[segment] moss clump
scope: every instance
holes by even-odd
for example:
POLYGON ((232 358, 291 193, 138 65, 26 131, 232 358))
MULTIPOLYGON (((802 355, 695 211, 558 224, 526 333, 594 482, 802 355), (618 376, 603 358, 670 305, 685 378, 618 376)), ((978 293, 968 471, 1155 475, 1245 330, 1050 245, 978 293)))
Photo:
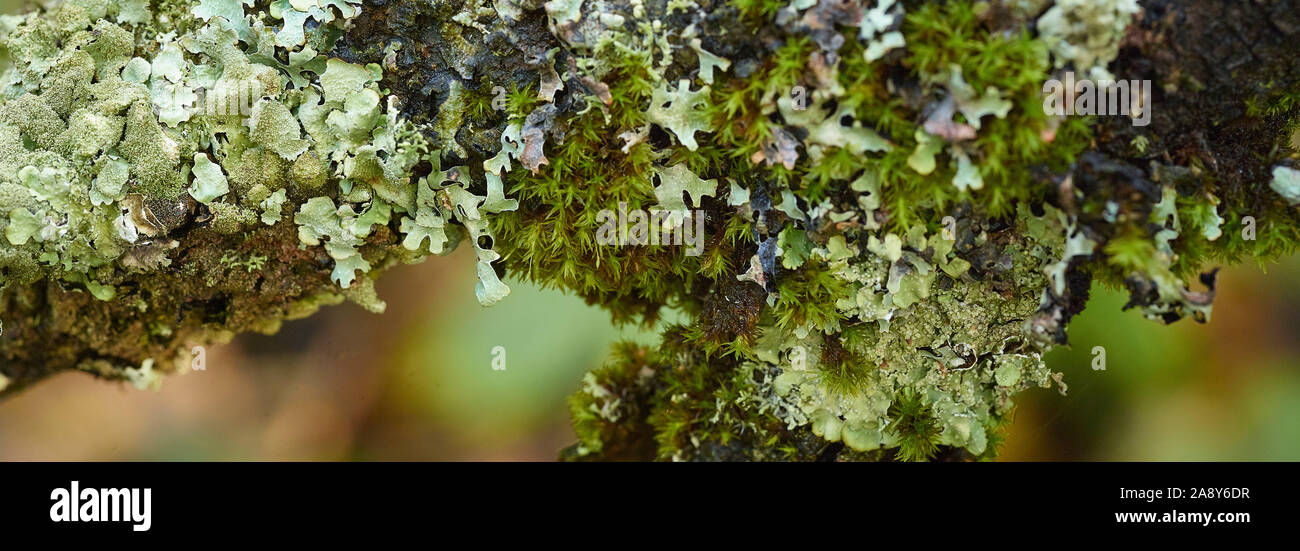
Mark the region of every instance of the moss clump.
MULTIPOLYGON (((705 10, 727 10, 723 5, 699 6, 664 28, 608 25, 600 12, 582 16, 571 27, 611 38, 568 44, 577 60, 572 78, 608 85, 605 101, 591 88, 545 149, 548 163, 538 174, 514 173, 521 211, 500 221, 516 247, 509 266, 540 282, 574 289, 623 318, 673 303, 694 317, 696 323, 664 334, 676 368, 656 370, 635 383, 644 420, 624 420, 652 428, 659 459, 819 457, 838 442, 840 457, 917 459, 992 456, 1014 392, 1059 382, 1039 358, 1051 345, 1065 341, 1064 323, 1083 306, 1089 276, 1131 287, 1146 316, 1207 319, 1210 295, 1193 292, 1186 284, 1222 232, 1214 195, 1181 195, 1176 183, 1091 155, 1094 119, 1053 117, 1042 108, 1042 86, 1058 70, 1105 71, 1135 10, 1123 2, 1102 10, 1076 2, 1056 3, 1036 28, 1032 17, 997 17, 988 3, 958 2, 865 6, 832 2, 800 4, 737 2, 743 32, 702 42, 699 69, 661 44, 689 44, 697 28, 710 29, 705 10), (561 228, 583 227, 593 210, 619 201, 651 206, 659 172, 669 166, 685 166, 700 179, 719 181, 719 198, 705 201, 711 239, 705 254, 725 261, 715 265, 657 250, 596 247, 581 235, 560 239, 561 228), (771 455, 775 449, 793 450, 809 430, 825 444, 814 452, 771 455), (1070 44, 1093 26, 1112 33, 1105 44, 1070 44), (705 73, 704 60, 716 57, 745 72, 705 73), (757 59, 726 59, 757 47, 757 59), (742 431, 750 433, 743 445, 732 445, 742 431)), ((599 456, 598 448, 586 444, 575 451, 599 456)))

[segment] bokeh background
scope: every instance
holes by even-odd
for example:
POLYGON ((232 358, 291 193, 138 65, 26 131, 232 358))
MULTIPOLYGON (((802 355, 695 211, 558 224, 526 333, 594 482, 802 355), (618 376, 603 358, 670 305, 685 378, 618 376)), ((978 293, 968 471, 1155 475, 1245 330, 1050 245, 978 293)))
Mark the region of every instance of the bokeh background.
MULTIPOLYGON (((551 460, 574 439, 564 398, 579 387, 583 372, 602 363, 612 342, 621 338, 655 342, 652 332, 612 327, 608 315, 575 297, 511 282, 514 293, 495 308, 482 308, 474 301, 472 259, 466 251, 393 270, 378 280, 378 291, 390 306, 383 315, 371 314, 349 304, 328 308, 313 317, 288 323, 275 336, 247 335, 208 349, 206 369, 168 377, 159 391, 141 390, 75 373, 60 375, 0 404, 0 460, 551 460), (505 348, 505 370, 492 369, 495 346, 505 348)), ((1202 326, 1186 320, 1167 327, 1121 310, 1125 295, 1096 287, 1087 310, 1069 326, 1070 347, 1052 351, 1048 364, 1065 374, 1068 396, 1050 388, 1021 393, 1002 458, 1015 460, 1300 460, 1300 341, 1294 337, 1300 321, 1300 256, 1263 269, 1248 265, 1223 270, 1212 323, 1202 326), (1106 347, 1107 369, 1092 370, 1093 346, 1106 347)))
MULTIPOLYGON (((207 350, 206 369, 166 378, 161 391, 145 391, 75 373, 62 374, 0 404, 0 460, 551 460, 574 439, 564 397, 578 389, 583 373, 602 362, 615 339, 654 342, 653 331, 613 327, 607 315, 574 297, 509 281, 515 292, 498 306, 484 309, 473 300, 473 259, 465 248, 448 257, 391 270, 376 285, 390 307, 379 316, 349 304, 328 308, 313 317, 289 323, 275 336, 246 335, 207 350), (506 370, 492 370, 493 348, 504 347, 506 370)), ((1068 396, 1049 388, 1021 393, 1002 457, 1013 460, 1300 460, 1300 256, 1263 268, 1248 264, 1223 270, 1212 322, 1202 326, 1186 320, 1167 327, 1122 310, 1123 293, 1096 288, 1086 311, 1069 326, 1070 347, 1051 352, 1048 365, 1065 374, 1068 396), (1092 370, 1093 346, 1106 348, 1107 370, 1092 370)), ((0 0, 0 13, 13 13, 21 1, 0 0)))

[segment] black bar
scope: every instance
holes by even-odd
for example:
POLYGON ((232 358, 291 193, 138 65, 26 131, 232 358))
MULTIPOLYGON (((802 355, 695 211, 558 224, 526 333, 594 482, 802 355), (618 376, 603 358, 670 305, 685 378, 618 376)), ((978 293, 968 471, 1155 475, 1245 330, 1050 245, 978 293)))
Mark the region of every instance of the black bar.
POLYGON ((195 535, 251 536, 267 533, 315 538, 382 533, 433 538, 533 529, 541 533, 574 534, 593 529, 665 524, 664 515, 688 518, 702 526, 730 526, 739 532, 782 529, 801 532, 839 525, 844 530, 920 530, 922 540, 969 529, 988 534, 1148 534, 1181 537, 1256 535, 1265 532, 1284 533, 1297 524, 1295 465, 1283 463, 829 464, 548 464, 336 463, 0 463, 0 531, 6 539, 23 535, 192 541, 195 535), (74 480, 79 489, 150 489, 148 530, 135 531, 133 521, 52 521, 53 491, 70 488, 74 480), (1156 517, 1140 523, 1116 521, 1116 513, 1156 513, 1156 517), (1217 515, 1208 525, 1175 516, 1178 512, 1217 515))

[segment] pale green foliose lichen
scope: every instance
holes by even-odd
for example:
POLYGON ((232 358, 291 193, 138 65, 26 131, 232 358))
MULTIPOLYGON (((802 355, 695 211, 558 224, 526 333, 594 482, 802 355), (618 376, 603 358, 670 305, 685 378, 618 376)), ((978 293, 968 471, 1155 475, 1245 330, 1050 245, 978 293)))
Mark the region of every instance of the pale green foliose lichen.
MULTIPOLYGON (((907 236, 887 234, 881 240, 871 235, 865 251, 834 238, 827 247, 813 247, 809 256, 822 258, 835 276, 849 284, 850 293, 837 301, 837 307, 854 325, 803 326, 790 333, 766 326, 755 350, 758 370, 779 369, 766 405, 792 428, 809 424, 816 435, 861 452, 900 446, 900 436, 889 411, 901 393, 915 392, 916 399, 934 414, 937 444, 962 448, 977 456, 986 452, 993 417, 1009 411, 1012 395, 1027 388, 1052 386, 1056 378, 1042 360, 1043 348, 1029 340, 1021 327, 1040 309, 1040 302, 1027 293, 1008 298, 996 290, 993 283, 969 276, 970 263, 953 255, 953 239, 941 233, 926 236, 919 227, 907 236), (825 364, 826 339, 840 334, 844 348, 869 367, 825 364), (942 273, 954 284, 940 287, 936 276, 942 273)), ((1060 236, 1065 230, 1053 212, 1039 218, 1021 211, 1021 223, 1045 226, 1044 241, 1033 239, 1007 246, 1009 275, 1022 290, 1047 286, 1052 263, 1063 254, 1060 236)))
POLYGON ((1115 81, 1107 66, 1118 54, 1120 44, 1134 15, 1143 11, 1136 0, 1056 0, 1055 4, 1037 20, 1038 30, 1052 49, 1057 69, 1071 64, 1089 78, 1096 81, 1115 81))
MULTIPOLYGON (((324 247, 334 262, 333 279, 345 289, 372 266, 358 251, 374 226, 393 224, 411 250, 437 255, 449 251, 460 235, 487 236, 487 215, 513 208, 496 173, 486 198, 470 194, 460 172, 442 171, 414 183, 409 176, 417 163, 438 160, 417 126, 400 118, 392 101, 378 85, 383 70, 376 64, 364 66, 317 54, 329 50, 347 21, 360 12, 359 2, 343 0, 275 0, 264 10, 251 1, 214 0, 151 6, 145 1, 71 0, 47 11, 3 18, 0 43, 14 62, 0 77, 0 221, 4 242, 0 254, 0 286, 29 284, 46 277, 81 286, 97 298, 110 299, 121 273, 155 270, 169 264, 165 251, 177 248, 171 231, 190 222, 208 225, 229 235, 258 224, 295 223, 304 247, 324 247), (428 237, 428 248, 416 247, 428 237)), ((509 293, 490 266, 497 256, 486 239, 479 253, 480 298, 488 305, 509 293)))
MULTIPOLYGON (((734 258, 725 277, 742 283, 713 287, 725 299, 706 304, 696 326, 666 335, 661 358, 631 352, 586 380, 573 405, 581 440, 577 456, 606 454, 601 432, 646 407, 661 459, 806 457, 807 450, 739 452, 734 440, 799 445, 798 428, 870 458, 932 458, 939 447, 961 450, 969 457, 990 457, 1017 392, 1036 387, 1067 387, 1041 358, 1054 346, 1065 343, 1064 325, 1077 312, 1088 276, 1079 268, 1099 260, 1111 263, 1139 289, 1143 315, 1165 321, 1187 315, 1206 320, 1213 291, 1193 292, 1179 276, 1177 244, 1219 239, 1223 222, 1212 194, 1180 199, 1171 184, 1156 184, 1160 201, 1133 220, 1106 219, 1128 230, 1108 242, 1076 208, 1086 197, 1064 179, 1060 209, 1033 195, 1004 199, 1037 184, 1022 168, 1087 140, 1080 122, 1052 118, 1041 110, 1041 84, 1066 67, 1102 81, 1139 7, 1134 0, 918 3, 799 0, 774 5, 734 2, 745 15, 775 25, 786 33, 770 75, 789 71, 780 85, 730 84, 716 73, 729 70, 698 44, 692 23, 682 30, 625 21, 647 11, 635 2, 629 15, 620 2, 546 2, 551 29, 577 56, 566 76, 608 85, 617 99, 629 93, 605 76, 634 60, 633 74, 646 79, 642 109, 616 129, 622 153, 630 157, 651 142, 649 122, 663 131, 647 168, 657 207, 680 211, 714 195, 731 210, 710 213, 728 234, 748 239, 745 258, 734 258), (750 161, 757 176, 719 160, 715 140, 737 148, 736 134, 762 128, 750 161), (994 7, 1012 11, 1011 24, 985 34, 984 25, 1003 14, 994 7), (700 63, 672 63, 673 57, 694 51, 700 63), (960 37, 946 16, 969 26, 960 37), (766 424, 769 417, 778 418, 785 432, 766 424)), ((1070 171, 1075 153, 1061 153, 1052 172, 1070 171)), ((611 120, 609 101, 587 103, 611 120)), ((687 26, 696 7, 682 5, 687 26)))
MULTIPOLYGON (((689 0, 475 0, 435 13, 434 34, 455 45, 475 34, 526 32, 512 23, 544 13, 548 26, 527 29, 542 38, 510 82, 487 81, 464 56, 450 56, 446 89, 390 95, 426 73, 409 67, 433 59, 402 43, 335 42, 368 6, 352 0, 206 0, 166 4, 72 0, 51 14, 0 18, 0 42, 17 62, 0 81, 0 265, 10 286, 49 278, 107 301, 123 274, 168 268, 185 228, 208 227, 229 238, 279 229, 330 290, 287 305, 290 320, 345 297, 380 311, 371 278, 386 265, 449 252, 467 238, 474 249, 478 300, 492 305, 510 292, 496 275, 501 267, 574 290, 615 310, 680 302, 695 317, 690 328, 664 337, 662 359, 631 355, 622 381, 598 371, 584 379, 578 423, 653 423, 661 458, 708 457, 731 438, 778 439, 768 419, 831 450, 835 441, 863 457, 931 457, 936 445, 987 458, 1018 390, 1064 384, 1041 357, 1063 339, 1084 262, 1103 258, 1144 289, 1143 314, 1159 318, 1209 315, 1207 293, 1192 293, 1178 276, 1178 245, 1223 234, 1214 195, 1180 198, 1166 181, 1131 221, 1116 203, 1103 208, 1119 235, 1099 235, 1069 203, 1089 199, 1061 182, 1061 211, 1028 192, 1031 164, 1063 174, 1089 135, 1038 111, 1040 82, 1066 66, 1103 78, 1137 6, 1134 1, 1002 1, 1025 27, 988 29, 990 2, 806 1, 701 5, 689 0), (580 225, 622 198, 676 214, 705 209, 709 234, 697 265, 666 252, 595 247, 580 225), (510 110, 485 117, 484 85, 511 85, 510 110), (727 34, 750 23, 716 21, 717 9, 761 23, 762 40, 727 34), (419 124, 403 118, 403 101, 436 98, 419 124), (494 121, 473 142, 455 137, 478 118, 494 121), (444 159, 485 158, 479 166, 444 166, 444 159), (664 400, 638 413, 650 391, 664 400)), ((281 261, 252 250, 229 250, 218 263, 247 275, 281 261)), ((1283 197, 1300 196, 1292 169, 1277 167, 1273 186, 1283 197)), ((149 387, 153 362, 112 373, 149 387)), ((579 455, 600 453, 602 442, 584 434, 579 455)))
POLYGON ((1275 191, 1292 205, 1300 204, 1300 170, 1298 170, 1283 166, 1276 166, 1272 173, 1273 178, 1270 183, 1271 188, 1275 191))

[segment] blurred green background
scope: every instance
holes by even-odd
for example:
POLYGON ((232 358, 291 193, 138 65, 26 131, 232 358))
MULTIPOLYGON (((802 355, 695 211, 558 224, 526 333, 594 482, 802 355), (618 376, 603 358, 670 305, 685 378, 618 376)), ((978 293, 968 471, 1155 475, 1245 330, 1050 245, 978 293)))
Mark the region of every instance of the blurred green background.
MULTIPOLYGON (((613 340, 625 338, 654 342, 652 333, 612 327, 607 315, 576 298, 511 282, 515 292, 498 306, 481 309, 473 299, 472 257, 461 250, 449 257, 396 268, 377 282, 390 309, 379 316, 345 304, 288 324, 275 336, 247 335, 208 350, 206 370, 168 377, 158 393, 72 373, 61 375, 0 404, 0 460, 549 460, 574 440, 564 399, 579 387, 583 372, 603 361, 613 340), (505 349, 505 370, 493 370, 493 347, 505 349)), ((1222 272, 1213 320, 1204 326, 1186 320, 1167 327, 1121 310, 1125 296, 1097 288, 1086 310, 1069 327, 1071 346, 1050 353, 1049 365, 1065 374, 1068 397, 1051 388, 1022 392, 1002 457, 1012 460, 1300 460, 1300 342, 1294 337, 1300 310, 1300 256, 1270 267, 1240 266, 1222 272), (1106 347, 1106 371, 1092 370, 1093 346, 1106 347)))
POLYGON ((577 388, 584 373, 601 362, 617 338, 653 342, 653 332, 613 326, 608 315, 577 298, 508 281, 515 291, 497 307, 483 308, 474 300, 473 253, 466 247, 450 256, 391 270, 376 286, 390 307, 380 316, 348 304, 326 309, 309 318, 288 323, 274 336, 244 335, 227 345, 208 347, 205 369, 169 376, 158 393, 67 372, 0 404, 0 459, 63 460, 100 459, 180 460, 456 460, 555 459, 558 450, 575 439, 569 427, 565 398, 577 388))
MULTIPOLYGON (((169 377, 158 393, 73 373, 61 375, 0 404, 0 460, 550 460, 573 439, 564 398, 579 387, 583 373, 602 362, 613 340, 623 338, 654 342, 653 332, 613 328, 607 315, 576 298, 511 282, 514 293, 497 307, 483 309, 473 300, 473 258, 463 249, 449 257, 393 269, 377 282, 380 296, 389 302, 388 312, 375 316, 348 303, 287 325, 275 336, 243 335, 230 344, 208 348, 206 370, 169 377), (505 348, 505 370, 493 370, 494 347, 505 348)), ((1086 311, 1069 326, 1070 347, 1051 352, 1048 364, 1065 375, 1068 397, 1051 388, 1022 393, 1002 456, 1009 460, 1300 460, 1300 287, 1300 256, 1262 270, 1254 265, 1223 270, 1212 323, 1202 326, 1186 320, 1167 327, 1121 310, 1123 294, 1096 288, 1086 311), (1092 370, 1093 346, 1106 348, 1107 370, 1092 370)), ((23 2, 0 0, 1 13, 12 13, 23 2)))
POLYGON ((1046 357, 1051 368, 1063 372, 1069 387, 1066 398, 1051 390, 1021 394, 1004 457, 1009 459, 1200 460, 1300 460, 1300 290, 1300 257, 1292 257, 1263 269, 1252 264, 1222 270, 1212 320, 1203 326, 1186 319, 1169 326, 1143 319, 1134 311, 1120 312, 1127 295, 1095 288, 1087 309, 1068 327, 1071 348, 1056 349, 1046 357), (1106 352, 1106 371, 1094 371, 1092 347, 1103 346, 1106 352))

